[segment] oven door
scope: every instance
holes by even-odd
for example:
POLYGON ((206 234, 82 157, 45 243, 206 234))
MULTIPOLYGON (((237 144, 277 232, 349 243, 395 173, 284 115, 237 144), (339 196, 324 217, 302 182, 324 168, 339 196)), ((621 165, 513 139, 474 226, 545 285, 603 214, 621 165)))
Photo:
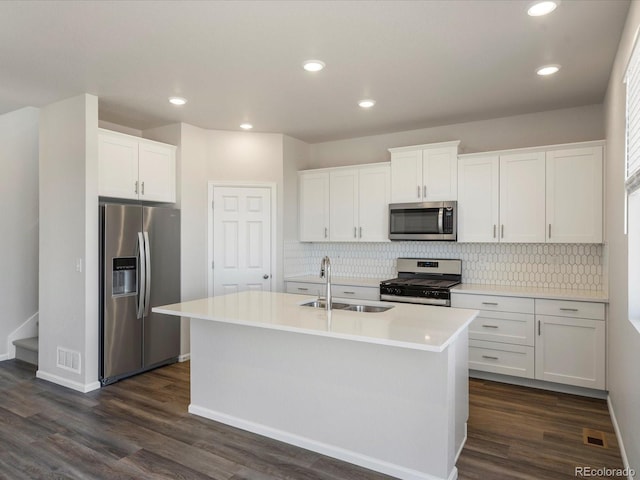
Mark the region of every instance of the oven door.
POLYGON ((453 212, 454 202, 426 202, 422 203, 389 204, 389 240, 437 240, 456 241, 455 228, 445 228, 445 223, 450 224, 451 220, 445 220, 445 212, 453 212))

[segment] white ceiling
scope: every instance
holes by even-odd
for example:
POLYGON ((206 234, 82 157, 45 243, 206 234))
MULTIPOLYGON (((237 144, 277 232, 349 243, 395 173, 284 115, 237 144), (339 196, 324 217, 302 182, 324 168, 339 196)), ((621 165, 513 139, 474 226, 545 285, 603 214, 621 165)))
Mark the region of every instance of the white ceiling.
POLYGON ((38 107, 85 92, 99 96, 100 119, 140 130, 180 121, 209 129, 236 130, 242 121, 254 123, 254 131, 283 133, 311 143, 569 107, 602 103, 629 4, 628 0, 563 0, 555 13, 537 19, 526 15, 529 0, 364 1, 4 1, 0 1, 0 114, 30 105, 38 107), (311 74, 300 68, 303 60, 318 57, 328 65, 323 72, 311 74), (563 65, 554 77, 543 78, 534 74, 536 67, 550 62, 563 65), (189 104, 176 109, 166 99, 173 94, 187 97, 189 104), (368 111, 358 108, 357 101, 367 96, 377 100, 376 106, 368 111))

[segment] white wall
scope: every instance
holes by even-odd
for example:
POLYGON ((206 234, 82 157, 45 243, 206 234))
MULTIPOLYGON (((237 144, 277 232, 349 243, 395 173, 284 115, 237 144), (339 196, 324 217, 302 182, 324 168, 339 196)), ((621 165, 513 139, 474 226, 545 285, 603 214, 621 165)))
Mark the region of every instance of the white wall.
POLYGON ((4 274, 0 278, 0 304, 2 308, 0 319, 0 359, 13 358, 14 350, 8 341, 11 333, 31 318, 37 318, 38 306, 38 145, 39 111, 32 107, 28 107, 0 116, 0 206, 0 237, 2 241, 0 260, 4 274))
POLYGON ((39 262, 39 298, 40 340, 38 377, 82 391, 99 387, 98 378, 98 292, 98 197, 97 158, 98 98, 90 95, 82 95, 43 107, 40 114, 39 159, 40 225, 39 262), (57 346, 78 352, 81 358, 80 373, 75 373, 57 366, 57 346))
POLYGON ((468 153, 595 140, 604 139, 603 110, 601 104, 582 107, 565 109, 450 125, 321 143, 311 145, 311 155, 308 162, 301 169, 339 166, 388 161, 390 157, 387 149, 393 147, 432 143, 455 140, 461 140, 460 153, 468 153))
POLYGON ((284 208, 283 213, 284 217, 283 234, 285 242, 290 241, 297 241, 298 235, 298 221, 297 223, 298 208, 297 171, 302 169, 302 165, 308 164, 310 156, 310 145, 306 143, 288 136, 284 136, 283 151, 283 186, 284 190, 283 195, 284 208))
POLYGON ((638 370, 640 363, 640 335, 628 320, 628 284, 627 280, 628 270, 627 237, 624 233, 624 209, 625 121, 625 96, 624 73, 636 33, 640 25, 640 3, 632 2, 613 68, 604 105, 607 147, 606 164, 606 243, 605 248, 609 265, 609 292, 610 302, 608 316, 608 384, 610 399, 621 433, 629 464, 636 472, 640 471, 640 377, 638 370))

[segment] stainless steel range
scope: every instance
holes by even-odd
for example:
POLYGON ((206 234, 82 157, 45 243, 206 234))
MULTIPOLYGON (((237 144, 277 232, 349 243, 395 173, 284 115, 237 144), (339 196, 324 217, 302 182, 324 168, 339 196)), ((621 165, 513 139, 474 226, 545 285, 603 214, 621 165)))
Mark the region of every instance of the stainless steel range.
POLYGON ((461 260, 456 259, 398 258, 397 263, 398 278, 382 281, 380 285, 380 300, 389 301, 444 306, 450 307, 450 289, 461 282, 461 260))

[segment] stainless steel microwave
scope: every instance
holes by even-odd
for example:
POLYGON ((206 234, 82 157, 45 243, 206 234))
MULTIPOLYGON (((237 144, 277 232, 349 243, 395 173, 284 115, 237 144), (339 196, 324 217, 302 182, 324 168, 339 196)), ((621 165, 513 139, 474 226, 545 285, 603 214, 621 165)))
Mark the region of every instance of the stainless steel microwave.
POLYGON ((453 201, 439 202, 403 203, 389 205, 389 240, 397 240, 438 241, 457 241, 457 202, 453 201))

